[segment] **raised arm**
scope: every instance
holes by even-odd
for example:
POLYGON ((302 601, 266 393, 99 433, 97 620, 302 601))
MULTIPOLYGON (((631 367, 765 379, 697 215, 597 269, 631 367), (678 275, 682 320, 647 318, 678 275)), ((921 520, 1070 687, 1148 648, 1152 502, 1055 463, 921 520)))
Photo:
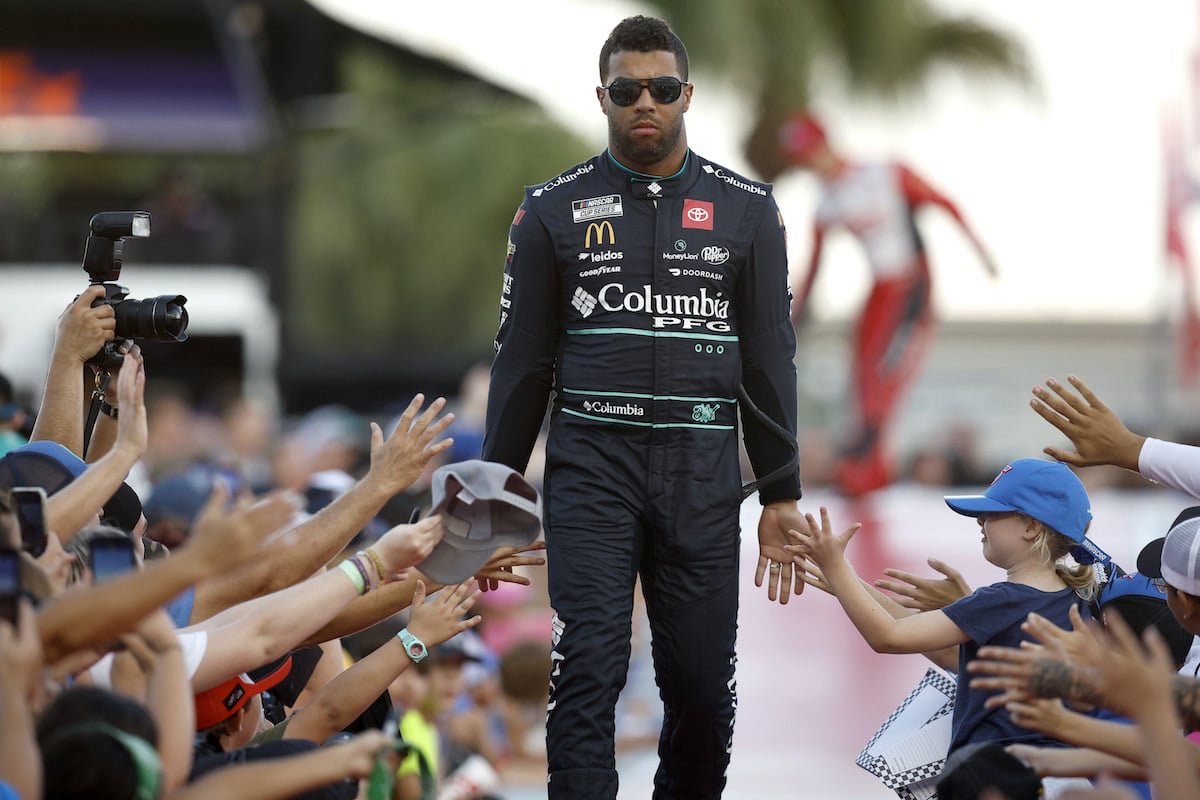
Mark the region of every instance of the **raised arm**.
POLYGON ((186 783, 192 767, 195 729, 195 715, 193 697, 175 627, 167 614, 160 609, 147 616, 133 632, 121 638, 127 649, 114 658, 113 673, 114 689, 118 688, 119 660, 132 660, 145 680, 144 690, 138 698, 148 709, 158 728, 157 748, 164 772, 164 790, 169 791, 186 783))
POLYGON ((46 503, 47 527, 57 533, 62 541, 66 542, 80 529, 93 521, 96 515, 125 479, 129 471, 145 451, 148 438, 147 422, 144 401, 145 371, 138 345, 132 345, 125 357, 124 369, 119 372, 115 394, 120 396, 120 402, 127 410, 118 420, 116 441, 107 452, 78 477, 48 498, 46 503))
POLYGON ((42 399, 31 436, 32 441, 45 440, 57 441, 82 458, 83 453, 84 367, 87 361, 115 336, 116 320, 112 306, 105 304, 92 308, 92 303, 105 296, 104 286, 89 286, 60 315, 56 329, 54 345, 42 399))
MULTIPOLYGON (((367 708, 412 661, 398 637, 393 636, 387 642, 328 682, 307 704, 293 713, 284 736, 322 742, 345 727, 367 708)), ((477 615, 464 620, 479 593, 472 580, 444 590, 427 603, 424 584, 418 580, 413 599, 411 617, 406 629, 431 649, 464 630, 475 626, 483 619, 477 615)))
MULTIPOLYGON (((863 586, 876 602, 897 620, 914 615, 917 611, 884 593, 866 581, 859 579, 863 586)), ((830 594, 834 594, 820 569, 812 560, 798 555, 793 566, 806 584, 816 587, 830 594)), ((950 672, 958 672, 958 647, 953 646, 945 648, 921 653, 936 665, 950 672)), ((888 572, 900 572, 897 570, 888 570, 888 572)), ((877 585, 884 581, 876 581, 877 585)), ((933 608, 941 608, 940 605, 933 608)))
POLYGON ((188 586, 242 562, 260 557, 262 543, 294 510, 294 506, 280 494, 249 508, 243 501, 226 511, 228 488, 219 485, 200 516, 213 521, 196 531, 186 544, 169 557, 148 562, 142 571, 131 572, 99 585, 66 593, 42 608, 37 618, 45 660, 51 664, 76 651, 113 642, 119 635, 134 628, 146 615, 168 602, 188 586))
POLYGON ((1052 378, 1045 381, 1049 391, 1039 386, 1033 389, 1034 399, 1029 402, 1033 410, 1067 437, 1075 448, 1074 452, 1048 446, 1044 452, 1056 459, 1077 467, 1100 465, 1115 465, 1136 472, 1139 468, 1139 455, 1147 439, 1130 431, 1116 414, 1108 408, 1080 378, 1070 374, 1067 379, 1078 395, 1052 378))
POLYGON ((993 278, 998 277, 999 272, 990 253, 954 202, 948 197, 935 189, 908 167, 900 166, 902 192, 909 203, 915 207, 925 204, 933 204, 943 209, 952 217, 975 249, 987 273, 993 278))
MULTIPOLYGON (((305 640, 355 598, 368 591, 364 583, 360 590, 349 569, 335 568, 295 585, 255 601, 253 611, 224 626, 208 629, 208 644, 203 658, 192 680, 195 691, 204 691, 238 673, 252 669, 282 656, 305 640)), ((384 535, 372 548, 382 565, 382 576, 372 557, 362 566, 375 574, 371 585, 377 586, 391 580, 393 574, 423 560, 442 537, 441 517, 436 514, 413 525, 397 526, 384 535)))
POLYGON ((958 645, 967 640, 966 634, 941 611, 922 612, 897 619, 873 596, 872 591, 858 576, 845 556, 845 547, 862 525, 856 524, 840 534, 834 535, 827 508, 822 507, 820 524, 811 514, 806 515, 806 529, 791 531, 796 543, 788 549, 812 559, 821 570, 827 583, 851 621, 873 650, 883 653, 926 653, 958 645))
POLYGON ((42 665, 41 650, 32 609, 28 601, 23 598, 18 601, 18 618, 16 628, 0 619, 0 720, 0 779, 7 781, 22 798, 40 798, 42 794, 41 759, 37 744, 31 699, 39 680, 42 665))
POLYGON ((224 800, 281 800, 349 778, 361 779, 370 774, 377 758, 392 746, 393 738, 380 731, 367 731, 342 744, 318 748, 310 752, 288 757, 285 769, 277 759, 271 759, 229 766, 210 772, 196 781, 164 796, 164 800, 210 800, 215 797, 224 800))
MULTIPOLYGON (((418 582, 423 582, 430 593, 443 589, 443 585, 425 575, 415 567, 407 570, 407 578, 386 585, 354 600, 340 611, 335 618, 305 640, 304 645, 317 644, 353 634, 388 617, 410 605, 418 582)), ((545 558, 525 554, 532 551, 544 550, 545 542, 537 542, 528 549, 518 552, 512 547, 501 547, 474 577, 482 591, 494 590, 501 582, 529 585, 529 579, 512 571, 516 566, 539 566, 545 564, 545 558)))
POLYGON ((296 528, 289 547, 272 548, 268 557, 254 560, 229 573, 198 585, 191 621, 198 622, 238 603, 291 586, 309 577, 335 557, 346 545, 379 511, 389 499, 412 484, 420 475, 430 460, 452 444, 452 439, 435 440, 454 419, 453 413, 436 418, 446 403, 444 398, 435 399, 423 413, 424 396, 418 393, 409 404, 391 436, 385 439, 379 426, 372 422, 371 463, 368 473, 346 492, 296 528))

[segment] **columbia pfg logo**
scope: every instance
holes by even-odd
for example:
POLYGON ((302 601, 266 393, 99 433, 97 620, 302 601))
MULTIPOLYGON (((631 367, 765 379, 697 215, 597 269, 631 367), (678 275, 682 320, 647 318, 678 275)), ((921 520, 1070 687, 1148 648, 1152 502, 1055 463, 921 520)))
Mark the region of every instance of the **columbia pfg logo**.
POLYGON ((574 293, 571 302, 572 306, 578 310, 584 318, 590 316, 598 302, 596 298, 579 286, 574 293))

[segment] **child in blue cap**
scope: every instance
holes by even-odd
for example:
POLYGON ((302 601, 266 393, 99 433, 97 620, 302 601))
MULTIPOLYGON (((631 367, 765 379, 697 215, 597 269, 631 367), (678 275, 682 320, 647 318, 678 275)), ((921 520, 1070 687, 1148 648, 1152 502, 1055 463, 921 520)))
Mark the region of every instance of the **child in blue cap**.
POLYGON ((946 504, 957 513, 976 518, 982 534, 982 552, 988 562, 1006 571, 1004 581, 983 587, 939 610, 917 612, 904 608, 861 581, 845 556, 846 545, 861 526, 856 523, 841 534, 834 534, 827 509, 822 506, 820 523, 809 513, 806 530, 789 531, 796 543, 787 547, 820 567, 823 587, 836 596, 849 617, 874 651, 887 653, 929 653, 957 646, 957 690, 953 713, 950 752, 968 744, 983 742, 1054 744, 1054 740, 1016 724, 1003 707, 989 708, 984 703, 993 692, 970 689, 966 665, 984 645, 1016 646, 1028 637, 1020 628, 1028 615, 1035 612, 1069 629, 1069 609, 1076 605, 1085 619, 1097 588, 1097 561, 1106 566, 1109 557, 1085 536, 1092 518, 1087 491, 1065 463, 1022 458, 1006 466, 982 495, 945 497, 946 504))

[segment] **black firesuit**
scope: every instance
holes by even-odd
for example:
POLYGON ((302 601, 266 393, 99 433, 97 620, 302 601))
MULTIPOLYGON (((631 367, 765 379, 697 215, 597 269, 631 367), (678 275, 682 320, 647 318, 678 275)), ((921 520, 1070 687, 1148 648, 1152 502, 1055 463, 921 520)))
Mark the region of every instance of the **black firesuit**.
MULTIPOLYGON (((718 798, 724 786, 734 719, 741 480, 738 449, 738 386, 743 385, 754 404, 794 436, 796 423, 795 335, 791 323, 784 227, 769 185, 753 182, 689 152, 681 172, 666 179, 643 175, 622 167, 607 151, 545 183, 530 187, 511 224, 482 457, 524 471, 554 391, 544 484, 549 594, 555 612, 547 738, 550 798, 615 798, 614 707, 628 670, 634 585, 640 575, 652 634, 652 658, 665 711, 654 798, 718 798)), ((750 414, 743 414, 743 436, 754 472, 761 476, 788 462, 794 452, 784 437, 750 414)), ((760 487, 761 502, 800 497, 798 468, 760 487)))

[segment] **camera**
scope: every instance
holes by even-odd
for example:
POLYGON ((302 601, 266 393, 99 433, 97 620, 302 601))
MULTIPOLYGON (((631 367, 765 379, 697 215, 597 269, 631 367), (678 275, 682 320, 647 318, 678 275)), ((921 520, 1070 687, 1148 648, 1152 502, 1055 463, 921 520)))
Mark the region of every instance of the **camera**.
POLYGON ((188 316, 183 295, 164 295, 140 300, 128 298, 128 289, 116 283, 120 277, 125 237, 145 238, 150 236, 150 213, 142 211, 99 212, 91 218, 83 259, 83 268, 88 274, 91 285, 103 285, 106 295, 92 305, 106 304, 113 307, 116 315, 115 340, 107 344, 87 362, 102 367, 119 366, 123 358, 118 348, 122 340, 185 341, 188 316))

